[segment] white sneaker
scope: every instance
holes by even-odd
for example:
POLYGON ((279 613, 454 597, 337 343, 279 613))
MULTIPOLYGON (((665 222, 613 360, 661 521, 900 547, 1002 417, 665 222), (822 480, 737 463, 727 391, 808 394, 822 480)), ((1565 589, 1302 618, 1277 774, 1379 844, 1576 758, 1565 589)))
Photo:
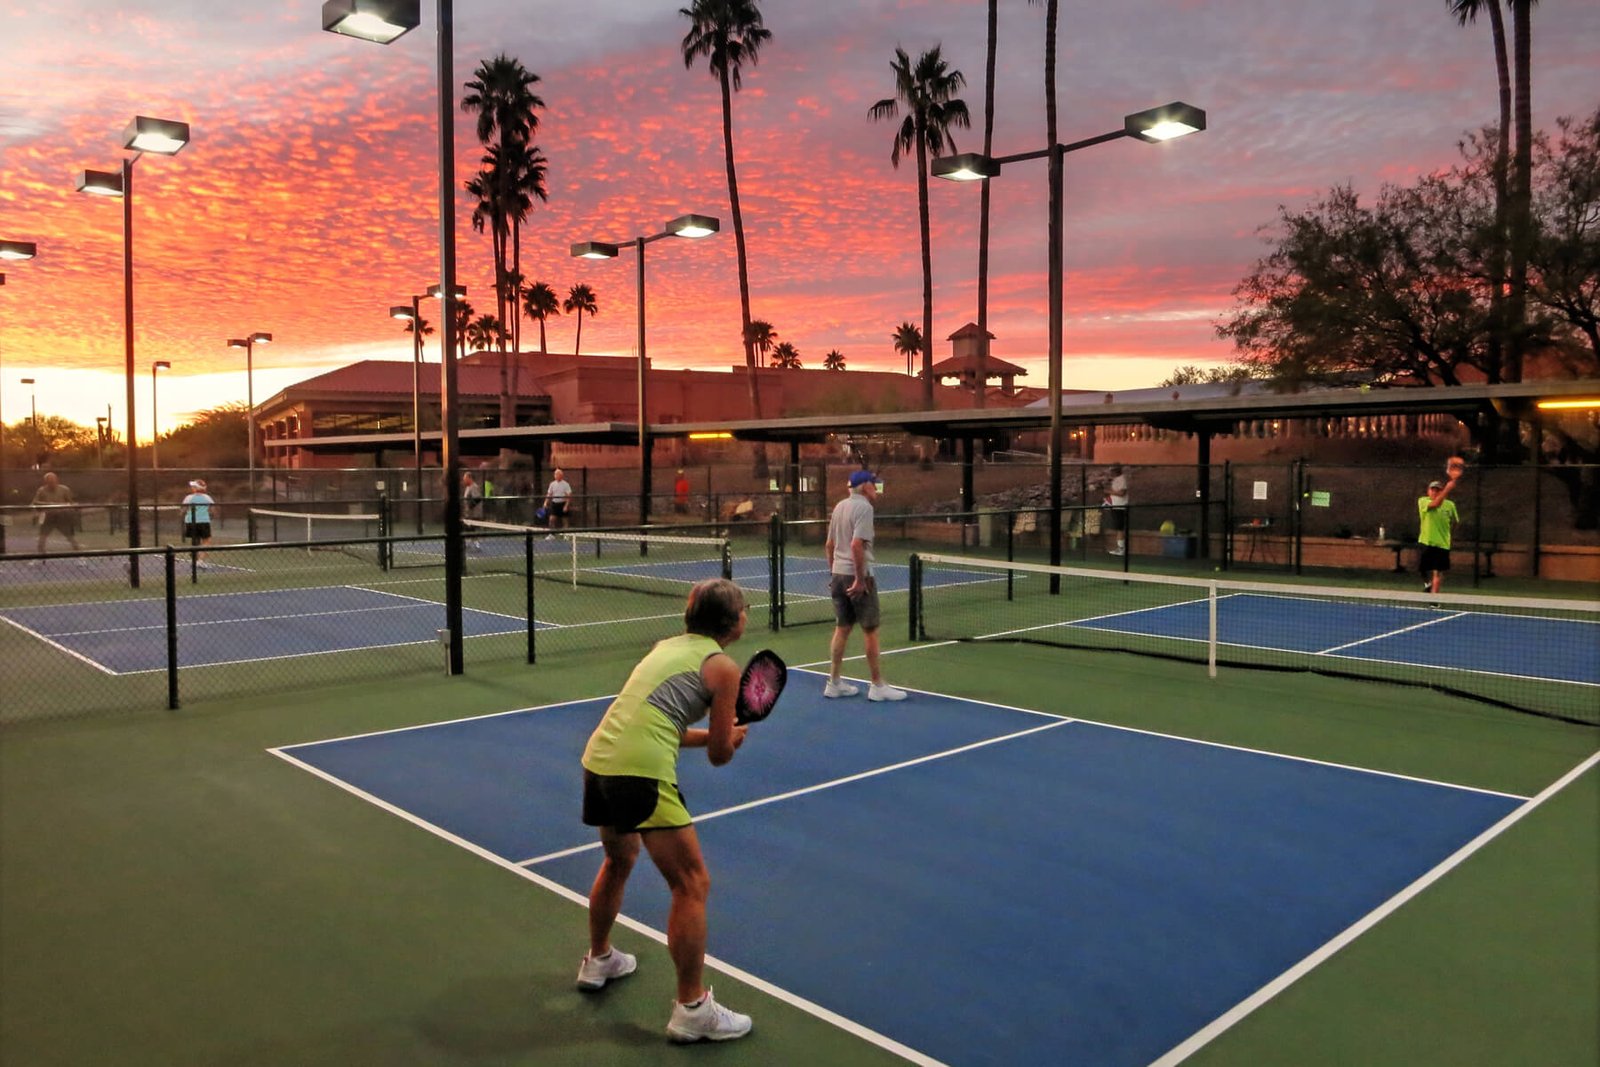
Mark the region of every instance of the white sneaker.
POLYGON ((888 701, 898 701, 906 699, 908 695, 906 691, 886 684, 876 684, 870 685, 868 691, 868 700, 877 702, 888 701))
POLYGON ((700 1004, 692 1009, 681 1003, 675 1003, 667 1029, 670 1039, 675 1042, 684 1043, 704 1040, 717 1041, 733 1040, 748 1034, 752 1027, 751 1017, 727 1009, 714 1001, 712 990, 708 988, 700 1004))
POLYGON ((830 679, 825 685, 823 696, 827 698, 837 698, 854 696, 860 692, 859 687, 844 679, 834 680, 830 679))
POLYGON ((578 988, 584 990, 597 990, 605 986, 608 981, 627 976, 636 970, 637 962, 636 957, 613 947, 610 953, 603 957, 597 958, 587 954, 582 960, 576 982, 578 988))

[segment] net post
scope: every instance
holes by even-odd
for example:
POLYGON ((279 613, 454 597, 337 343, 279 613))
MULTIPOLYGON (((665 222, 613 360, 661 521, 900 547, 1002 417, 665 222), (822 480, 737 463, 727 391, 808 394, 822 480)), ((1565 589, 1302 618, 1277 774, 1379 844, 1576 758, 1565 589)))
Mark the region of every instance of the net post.
POLYGON ((780 518, 775 514, 769 520, 768 560, 769 598, 769 629, 775 632, 782 628, 781 600, 782 596, 782 575, 784 563, 784 556, 782 542, 784 531, 780 518))
POLYGON ((536 637, 535 594, 535 563, 534 534, 530 531, 524 534, 525 592, 525 602, 527 621, 527 663, 531 665, 536 664, 536 637))
MULTIPOLYGON (((1016 520, 1016 510, 1007 510, 1007 535, 1006 539, 1007 551, 1006 558, 1008 562, 1014 562, 1015 558, 1014 547, 1014 539, 1016 520)), ((1008 568, 1006 575, 1006 589, 1007 601, 1014 600, 1014 572, 1008 568)))
POLYGON ((1208 677, 1214 679, 1217 675, 1218 621, 1218 586, 1215 580, 1208 583, 1208 677))
POLYGON ((378 499, 379 535, 382 540, 378 547, 378 562, 381 570, 387 571, 391 569, 393 547, 390 539, 393 526, 392 521, 391 502, 387 492, 381 492, 378 499))
MULTIPOLYGON (((176 564, 176 554, 173 546, 167 546, 164 551, 166 635, 167 659, 168 709, 176 711, 179 707, 178 662, 178 637, 175 582, 176 564)), ((136 568, 138 564, 138 557, 131 557, 136 568)))
POLYGON ((922 616, 922 557, 913 551, 907 561, 910 566, 910 588, 907 592, 906 603, 906 640, 916 641, 918 630, 923 630, 917 622, 922 616))
POLYGON ((720 547, 720 557, 721 575, 724 579, 732 580, 734 575, 733 568, 733 558, 731 540, 724 539, 720 547))

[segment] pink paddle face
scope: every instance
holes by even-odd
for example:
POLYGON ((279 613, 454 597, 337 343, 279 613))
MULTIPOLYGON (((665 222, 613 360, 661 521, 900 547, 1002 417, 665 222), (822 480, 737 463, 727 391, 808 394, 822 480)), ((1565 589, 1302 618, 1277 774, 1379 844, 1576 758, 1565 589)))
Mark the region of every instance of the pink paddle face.
POLYGON ((737 703, 737 721, 742 723, 762 720, 768 716, 776 705, 786 683, 786 665, 771 651, 763 651, 754 656, 742 674, 737 703))

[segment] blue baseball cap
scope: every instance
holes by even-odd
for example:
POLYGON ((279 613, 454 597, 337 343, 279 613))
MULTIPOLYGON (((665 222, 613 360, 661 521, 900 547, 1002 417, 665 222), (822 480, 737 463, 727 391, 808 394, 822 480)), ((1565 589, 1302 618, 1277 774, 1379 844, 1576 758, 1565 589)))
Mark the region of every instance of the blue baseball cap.
POLYGON ((863 470, 858 470, 850 474, 848 481, 849 487, 853 489, 857 488, 867 483, 876 483, 877 477, 874 473, 863 470))

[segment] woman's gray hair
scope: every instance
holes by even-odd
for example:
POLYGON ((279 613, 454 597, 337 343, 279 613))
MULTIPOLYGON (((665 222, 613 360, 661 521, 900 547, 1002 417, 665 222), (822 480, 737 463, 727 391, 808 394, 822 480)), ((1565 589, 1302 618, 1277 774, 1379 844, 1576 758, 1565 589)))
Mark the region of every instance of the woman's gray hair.
POLYGON ((720 640, 734 630, 746 605, 744 594, 737 584, 728 578, 706 579, 693 586, 688 597, 684 617, 687 632, 720 640))

